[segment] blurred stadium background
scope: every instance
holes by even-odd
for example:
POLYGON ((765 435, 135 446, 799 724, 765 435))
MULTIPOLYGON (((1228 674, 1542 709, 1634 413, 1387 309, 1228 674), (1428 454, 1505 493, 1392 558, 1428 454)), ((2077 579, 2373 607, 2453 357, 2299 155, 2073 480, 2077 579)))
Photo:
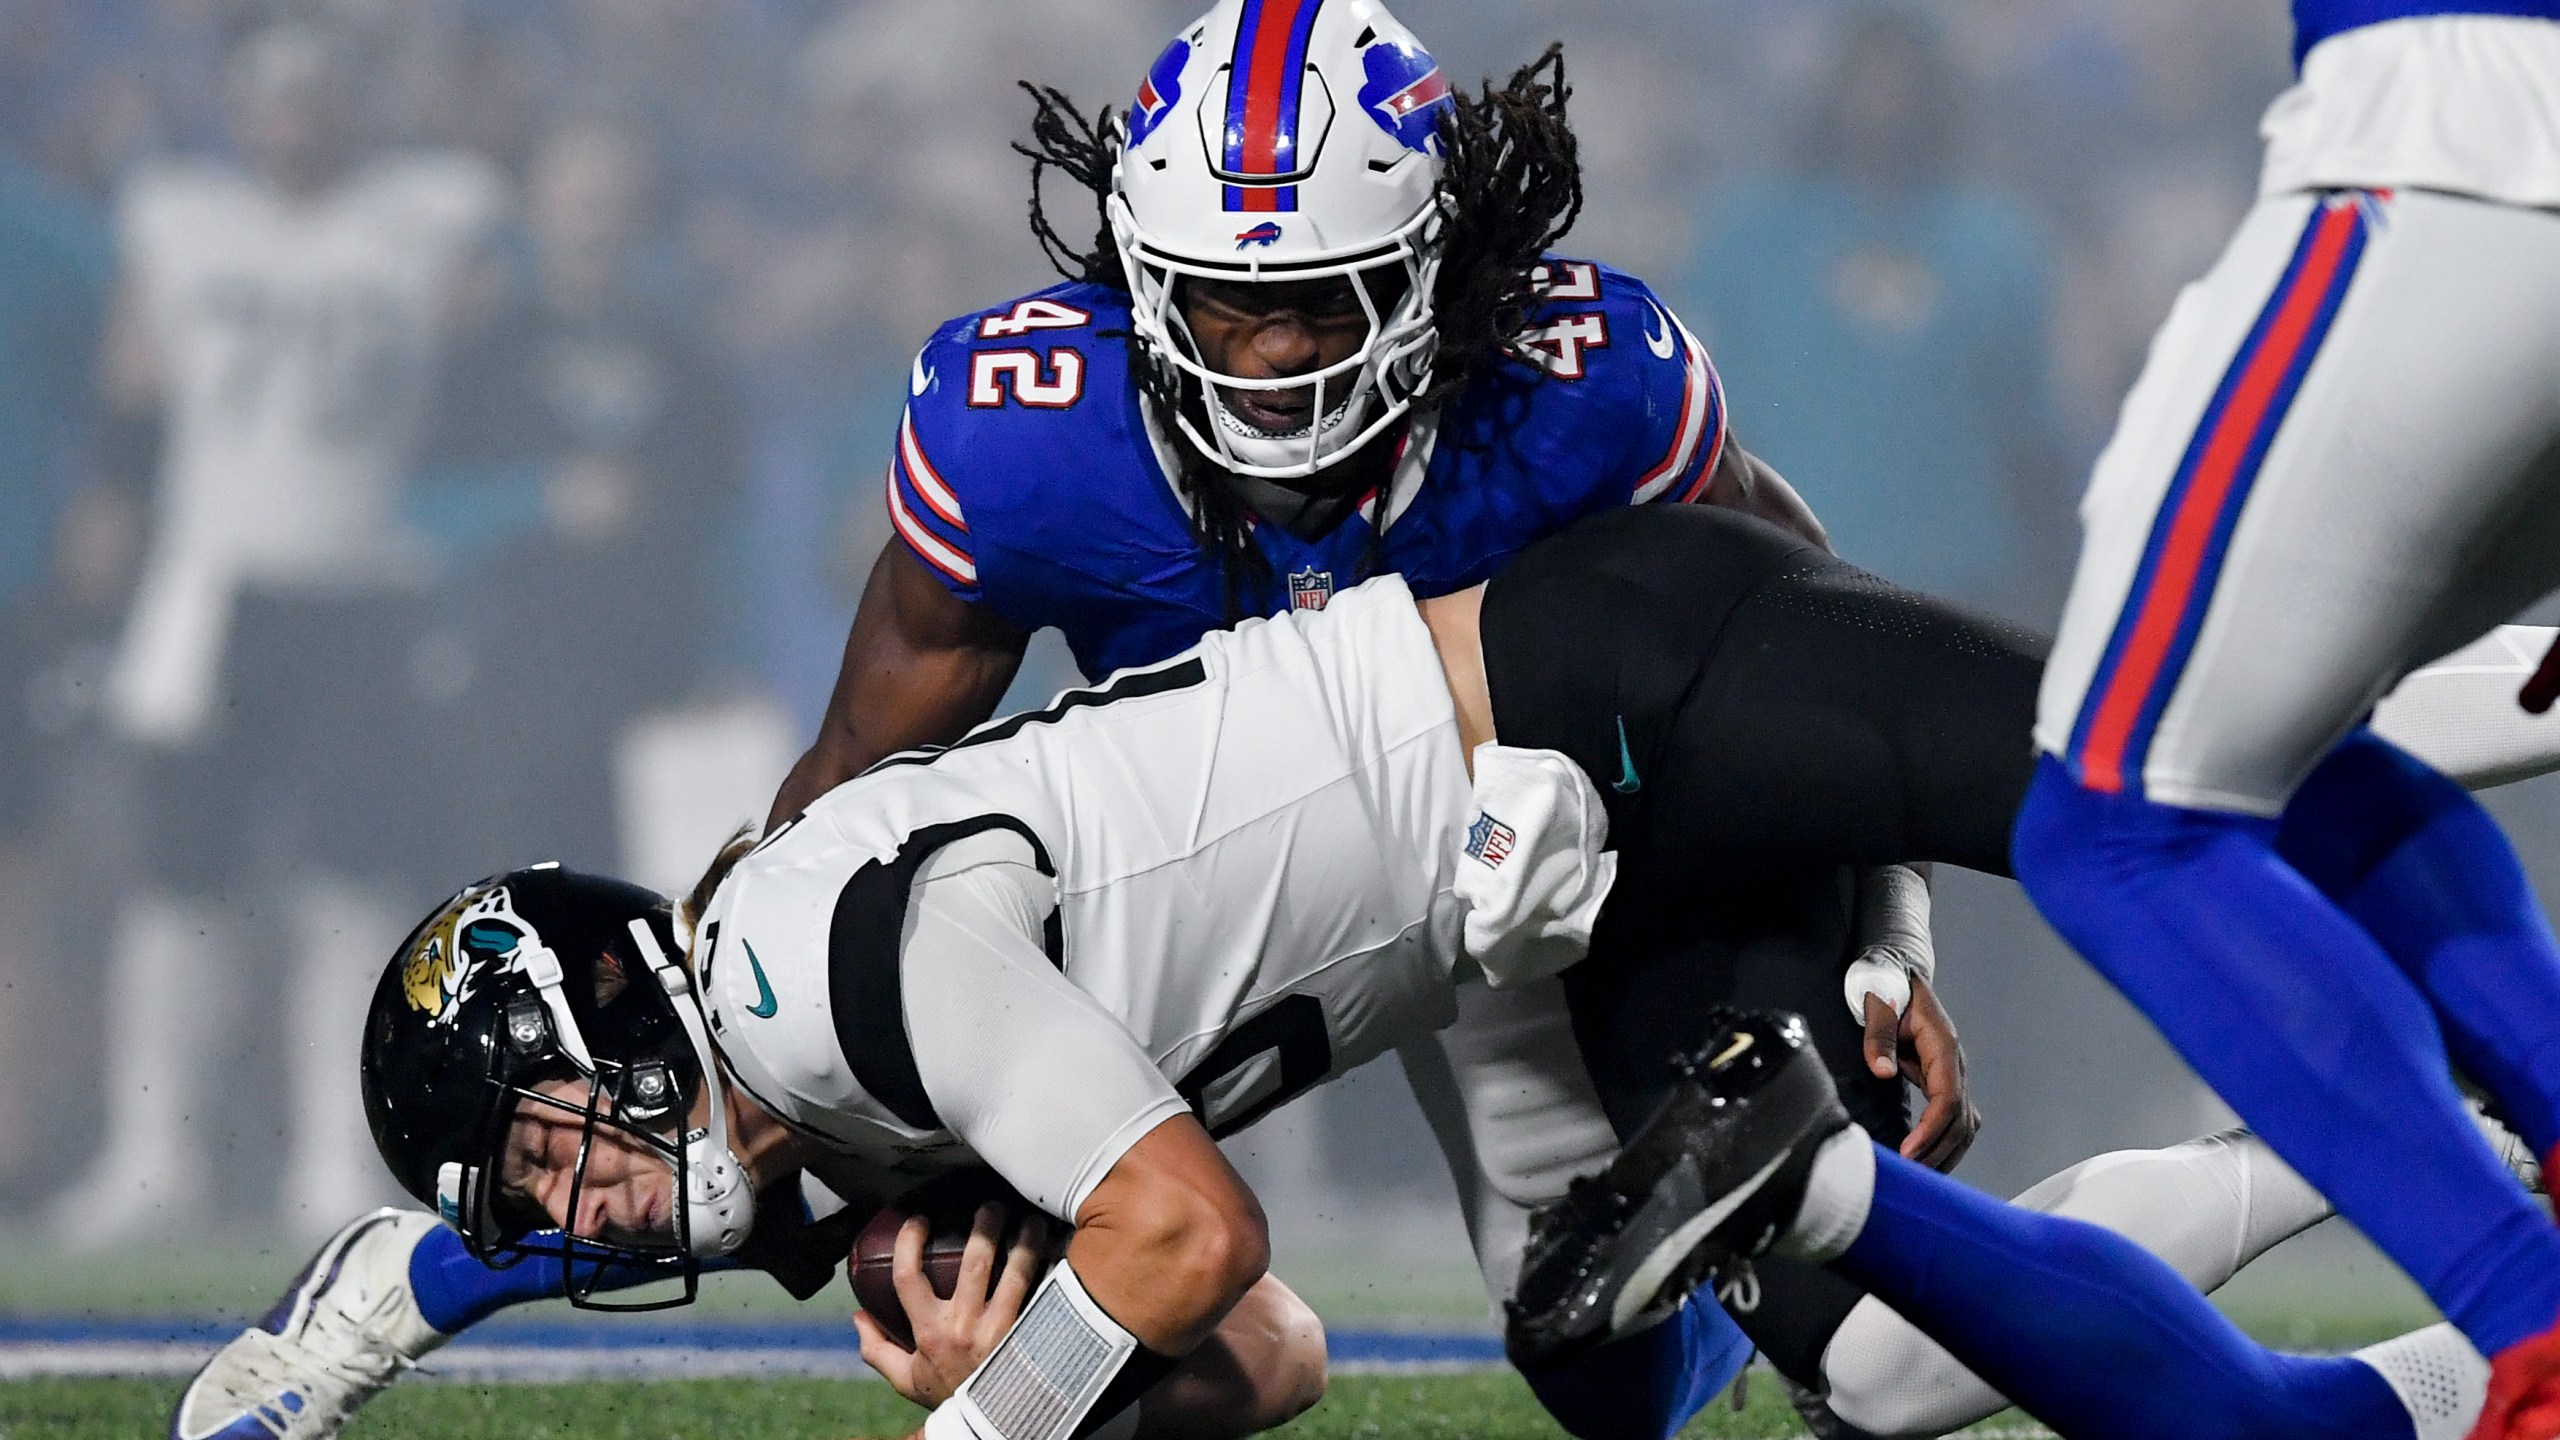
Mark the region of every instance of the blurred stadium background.
MULTIPOLYGON (((0 0, 0 1313, 120 1308, 238 1314, 272 1296, 307 1242, 390 1192, 354 1109, 354 1013, 407 919, 472 875, 546 856, 678 887, 728 827, 756 817, 823 706, 859 580, 888 533, 879 487, 911 354, 936 321, 1046 283, 1025 225, 1024 77, 1121 106, 1189 0, 0 0), (315 294, 310 313, 232 315, 241 365, 317 376, 304 424, 353 426, 370 447, 334 497, 261 464, 187 467, 137 274, 242 238, 152 222, 154 198, 210 165, 267 174, 343 144, 352 170, 401 166, 433 196, 436 253, 407 260, 410 295, 315 294)), ((2049 626, 2075 543, 2073 497, 2157 320, 2240 215, 2255 181, 2255 117, 2288 78, 2279 0, 1398 0, 1454 79, 1501 73, 1564 41, 1591 201, 1567 247, 1652 279, 1711 345, 1743 438, 1804 490, 1846 555, 1895 579, 2049 626)), ((1955 874, 1941 882, 1940 960, 1989 1120, 1964 1176, 2004 1194, 2094 1150, 2196 1134, 2220 1114, 2141 1024, 2046 933, 2011 886, 1955 874)), ((1245 1162, 1276 1222, 1281 1270, 1337 1313, 1482 1315, 1440 1164, 1390 1065, 1318 1094, 1247 1136, 1245 1162)), ((2350 1239, 2290 1269, 2323 1305, 2415 1305, 2350 1239)), ((2496 800, 2540 876, 2560 875, 2553 789, 2527 786, 2496 800)), ((1037 645, 1008 709, 1076 679, 1058 650, 1037 645)))

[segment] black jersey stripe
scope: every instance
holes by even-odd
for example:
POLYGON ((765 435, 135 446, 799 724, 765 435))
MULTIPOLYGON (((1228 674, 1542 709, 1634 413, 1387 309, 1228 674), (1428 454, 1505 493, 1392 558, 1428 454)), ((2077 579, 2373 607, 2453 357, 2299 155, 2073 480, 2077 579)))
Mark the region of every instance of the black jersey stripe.
POLYGON ((930 764, 944 754, 1011 739, 1029 725, 1055 722, 1071 711, 1165 694, 1203 684, 1207 679, 1205 663, 1196 657, 1155 669, 1123 672, 1100 686, 1067 691, 1047 708, 1021 712, 979 728, 950 746, 924 748, 895 754, 874 764, 866 774, 901 765, 930 764))
MULTIPOLYGON (((1054 877, 1056 872, 1046 847, 1026 823, 1009 815, 989 814, 921 828, 911 834, 894 857, 864 864, 847 881, 834 908, 829 933, 829 1002, 835 1034, 857 1083, 903 1123, 921 1130, 939 1130, 942 1124, 921 1079, 907 1030, 903 1004, 900 946, 909 896, 916 871, 935 851, 970 836, 1002 828, 1028 841, 1038 870, 1054 877)), ((1052 909, 1044 939, 1051 963, 1063 966, 1063 935, 1060 914, 1052 909)))

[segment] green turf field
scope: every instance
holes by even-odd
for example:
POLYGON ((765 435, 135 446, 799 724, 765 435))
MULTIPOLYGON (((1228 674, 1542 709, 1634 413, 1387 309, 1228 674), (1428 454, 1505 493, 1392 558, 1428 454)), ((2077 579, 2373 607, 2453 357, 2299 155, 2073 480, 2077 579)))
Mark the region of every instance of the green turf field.
MULTIPOLYGON (((416 1384, 390 1390, 345 1432, 346 1440, 781 1440, 840 1440, 857 1435, 903 1435, 922 1417, 878 1382, 785 1380, 563 1385, 416 1384)), ((1320 1407, 1279 1434, 1294 1440, 1550 1440, 1558 1434, 1520 1381, 1506 1373, 1412 1378, 1344 1377, 1320 1407)), ((0 1440, 129 1440, 161 1434, 176 1381, 54 1380, 0 1385, 0 1440)), ((1692 1437, 1787 1437, 1804 1433, 1780 1394, 1761 1371, 1740 1414, 1720 1399, 1683 1434, 1692 1437)), ((2026 1437, 2048 1434, 2014 1418, 1981 1426, 1976 1434, 2026 1437)))
MULTIPOLYGON (((904 1435, 921 1416, 877 1382, 790 1380, 561 1384, 412 1383, 392 1388, 346 1432, 348 1440, 838 1440, 861 1435, 904 1435)), ((0 1238, 0 1315, 253 1314, 301 1262, 300 1250, 288 1246, 175 1247, 66 1258, 0 1238)), ((2332 1225, 2280 1248, 2215 1297, 2244 1328, 2277 1345, 2328 1350, 2352 1347, 2434 1319, 2424 1299, 2351 1233, 2332 1225)), ((1351 1440, 1355 1437, 1557 1437, 1524 1386, 1507 1372, 1418 1378, 1340 1377, 1324 1405, 1284 1433, 1298 1440, 1351 1440)), ((1463 1328, 1489 1324, 1471 1270, 1318 1259, 1290 1266, 1290 1279, 1335 1323, 1463 1328)), ((142 1440, 164 1433, 177 1379, 0 1381, 0 1440, 142 1440)), ((1692 1437, 1789 1437, 1803 1433, 1766 1370, 1758 1370, 1739 1415, 1720 1400, 1686 1433, 1692 1437)), ((707 1277, 703 1320, 793 1317, 809 1313, 754 1277, 707 1277)), ((2047 1432, 2013 1416, 1977 1428, 1978 1436, 2043 1436, 2047 1432)), ((846 1297, 834 1289, 812 1306, 843 1307, 846 1297)), ((566 1316, 565 1305, 532 1311, 566 1316)))

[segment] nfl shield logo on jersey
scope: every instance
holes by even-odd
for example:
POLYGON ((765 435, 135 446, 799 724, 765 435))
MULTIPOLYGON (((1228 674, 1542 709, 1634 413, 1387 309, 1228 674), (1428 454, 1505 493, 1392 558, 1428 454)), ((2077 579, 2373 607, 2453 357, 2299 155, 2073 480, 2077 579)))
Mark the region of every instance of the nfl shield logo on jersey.
POLYGON ((1467 831, 1465 854, 1480 861, 1489 868, 1498 868, 1512 851, 1517 837, 1513 828, 1497 820, 1487 812, 1482 812, 1467 831))
POLYGON ((1311 565, 1288 576, 1292 610, 1323 610, 1334 593, 1333 576, 1329 570, 1318 570, 1311 565))

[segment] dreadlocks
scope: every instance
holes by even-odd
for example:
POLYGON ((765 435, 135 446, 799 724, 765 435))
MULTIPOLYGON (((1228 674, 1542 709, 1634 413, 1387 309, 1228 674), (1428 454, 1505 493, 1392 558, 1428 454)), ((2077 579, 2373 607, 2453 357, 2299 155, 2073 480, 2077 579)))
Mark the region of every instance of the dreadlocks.
POLYGON ((1497 91, 1488 79, 1479 95, 1453 94, 1454 106, 1438 127, 1445 164, 1438 200, 1446 217, 1444 257, 1433 297, 1440 344, 1431 387, 1416 401, 1417 407, 1435 404, 1461 391, 1478 372, 1502 357, 1529 361, 1533 375, 1545 372, 1520 350, 1520 335, 1536 298, 1531 278, 1545 251, 1569 232, 1584 204, 1577 142, 1565 114, 1569 96, 1560 44, 1552 44, 1497 91))
MULTIPOLYGON (((1521 334, 1536 297, 1532 277, 1545 251, 1569 232, 1584 204, 1577 141, 1565 113, 1570 94, 1560 45, 1554 43, 1497 89, 1489 78, 1475 96, 1456 91, 1437 131, 1445 166, 1435 201, 1444 218, 1444 253, 1433 296, 1439 343, 1431 385, 1414 401, 1417 409, 1446 401, 1501 359, 1523 360, 1533 380, 1546 372, 1521 350, 1521 334)), ((1013 147, 1032 162, 1031 228, 1046 257, 1063 277, 1127 292, 1129 286, 1106 211, 1123 130, 1118 116, 1107 108, 1088 116, 1058 89, 1023 83, 1035 106, 1030 141, 1013 147), (1088 250, 1071 242, 1046 207, 1042 182, 1052 168, 1076 182, 1093 196, 1098 227, 1088 250)), ((1229 622, 1242 616, 1243 586, 1271 583, 1268 562, 1253 542, 1245 508, 1214 464, 1192 447, 1181 446, 1177 482, 1190 502, 1195 532, 1205 549, 1221 557, 1229 622)), ((1166 363, 1134 366, 1142 394, 1168 416, 1186 401, 1185 380, 1166 363)), ((1373 537, 1369 568, 1375 568, 1381 537, 1373 537)))
POLYGON ((1051 265, 1067 280, 1100 284, 1126 292, 1128 286, 1106 211, 1122 131, 1115 115, 1106 108, 1086 117, 1059 89, 1018 82, 1035 103, 1031 143, 1015 142, 1012 148, 1032 161, 1032 182, 1029 209, 1031 230, 1051 265), (1054 167, 1093 196, 1098 226, 1091 251, 1079 251, 1062 235, 1045 210, 1042 183, 1046 172, 1054 167))

